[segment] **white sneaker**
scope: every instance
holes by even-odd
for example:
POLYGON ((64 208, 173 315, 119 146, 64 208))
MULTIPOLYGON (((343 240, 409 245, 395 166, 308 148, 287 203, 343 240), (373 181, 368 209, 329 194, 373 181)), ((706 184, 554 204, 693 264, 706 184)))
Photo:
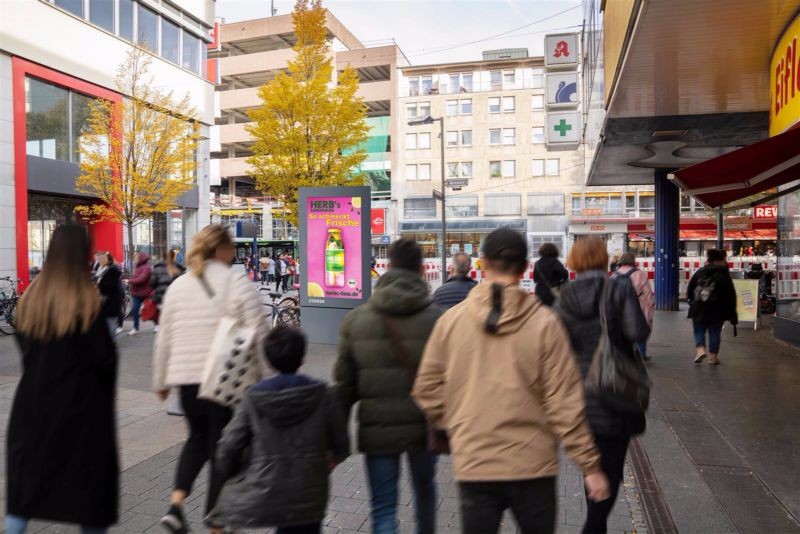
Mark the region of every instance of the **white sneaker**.
POLYGON ((138 330, 137 329, 133 329, 128 332, 128 336, 133 336, 138 334, 138 330))
POLYGON ((155 325, 154 329, 153 330, 154 333, 158 333, 159 331, 159 325, 155 325))
POLYGON ((119 335, 120 334, 124 331, 123 327, 117 327, 115 331, 115 335, 119 335))

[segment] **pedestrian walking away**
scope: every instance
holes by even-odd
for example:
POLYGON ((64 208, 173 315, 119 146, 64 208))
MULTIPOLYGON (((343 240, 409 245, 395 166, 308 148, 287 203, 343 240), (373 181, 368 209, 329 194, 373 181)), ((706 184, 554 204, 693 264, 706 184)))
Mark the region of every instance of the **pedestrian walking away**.
MULTIPOLYGON (((254 328, 257 333, 257 347, 261 347, 266 328, 262 307, 255 288, 243 272, 230 268, 234 254, 234 245, 226 227, 216 224, 205 228, 196 235, 188 254, 189 272, 175 280, 166 292, 162 310, 161 329, 155 340, 153 360, 153 385, 160 399, 166 400, 171 389, 177 388, 190 432, 178 459, 175 484, 170 497, 170 508, 161 523, 169 532, 178 533, 188 532, 183 508, 186 497, 191 494, 195 480, 206 462, 211 461, 206 499, 206 515, 213 509, 224 481, 214 466, 217 443, 232 414, 228 407, 197 396, 207 368, 214 363, 213 343, 223 318, 233 318, 237 323, 254 328)), ((221 533, 224 525, 211 522, 208 516, 205 521, 213 533, 221 533)), ((260 358, 255 358, 252 363, 262 369, 260 358)))
MULTIPOLYGON (((582 376, 586 379, 602 336, 608 335, 615 347, 614 356, 633 360, 638 357, 634 348, 634 343, 646 341, 650 331, 633 286, 622 274, 609 280, 606 244, 597 237, 578 240, 571 248, 567 262, 569 268, 577 273, 576 280, 567 285, 561 293, 557 308, 561 315, 582 376), (603 290, 606 295, 606 317, 608 334, 602 332, 600 304, 603 290)), ((607 519, 613 508, 623 476, 625 458, 631 437, 643 433, 645 429, 645 412, 633 414, 623 413, 602 402, 594 391, 586 390, 585 397, 587 418, 601 456, 602 469, 608 479, 611 496, 608 500, 599 501, 591 499, 587 492, 587 516, 583 534, 604 534, 607 530, 607 519)))
POLYGON ((259 269, 260 281, 262 285, 271 281, 269 274, 270 274, 272 261, 269 254, 264 255, 266 256, 260 258, 258 263, 259 265, 259 269))
POLYGON ((693 275, 687 287, 687 299, 689 306, 688 318, 692 318, 696 350, 694 362, 700 364, 708 355, 710 364, 716 365, 720 364, 719 355, 722 328, 725 321, 729 321, 734 326, 734 336, 738 335, 736 328, 738 321, 736 292, 729 272, 725 250, 711 249, 707 253, 707 264, 693 275))
POLYGON ((545 243, 539 248, 538 253, 541 258, 534 263, 534 273, 535 293, 545 305, 552 306, 560 293, 562 285, 569 281, 569 273, 558 258, 559 252, 556 246, 551 243, 545 243))
POLYGON ((280 292, 283 280, 286 270, 286 264, 282 254, 278 254, 275 259, 274 263, 275 279, 275 293, 280 292))
POLYGON ((164 261, 158 262, 154 267, 151 275, 150 284, 152 291, 152 299, 159 311, 154 317, 155 326, 154 331, 158 333, 159 329, 160 311, 163 306, 164 297, 167 289, 177 277, 181 276, 186 270, 184 266, 176 263, 176 250, 169 250, 164 261))
POLYGON ((147 253, 141 252, 136 252, 133 257, 133 263, 135 267, 133 274, 129 280, 129 284, 132 301, 132 308, 131 312, 133 319, 133 328, 129 331, 128 335, 135 335, 139 332, 141 308, 144 300, 150 296, 152 292, 150 285, 150 280, 152 272, 150 264, 150 257, 147 253))
MULTIPOLYGON (((624 278, 629 279, 638 298, 640 306, 646 320, 649 330, 652 332, 655 307, 655 299, 653 290, 650 284, 648 273, 637 269, 635 257, 632 253, 624 253, 620 258, 620 264, 618 270, 612 275, 616 278, 624 278)), ((650 359, 647 352, 647 339, 635 343, 645 361, 650 359)))
POLYGON ((89 265, 90 245, 85 226, 67 225, 56 228, 52 235, 42 271, 21 297, 17 310, 17 340, 22 356, 22 373, 11 408, 6 447, 6 534, 23 534, 30 519, 79 524, 84 534, 102 534, 118 519, 119 473, 115 413, 117 354, 102 308, 98 290, 90 279, 89 265))
POLYGON ((121 268, 116 263, 110 252, 105 251, 97 254, 99 263, 99 267, 95 273, 94 278, 100 293, 101 301, 101 315, 105 321, 113 338, 116 334, 118 318, 122 304, 122 296, 119 290, 122 275, 121 268))
POLYGON ((469 276, 471 269, 471 258, 467 253, 459 252, 453 256, 453 262, 451 265, 451 275, 445 283, 434 292, 433 302, 446 310, 464 301, 469 293, 478 283, 469 276))
POLYGON ((334 392, 325 383, 298 373, 305 355, 306 339, 301 331, 281 326, 272 330, 266 339, 265 354, 268 364, 280 374, 252 386, 244 396, 220 441, 217 456, 217 469, 228 482, 219 499, 216 513, 224 517, 223 523, 230 528, 245 529, 277 527, 277 534, 293 532, 320 533, 329 496, 329 472, 349 456, 349 443, 346 420, 340 403, 334 392), (245 467, 239 464, 244 450, 249 450, 249 459, 245 467))
POLYGON ((364 453, 371 496, 372 531, 376 534, 393 534, 397 532, 397 509, 402 456, 407 457, 414 494, 418 534, 430 534, 435 531, 436 495, 434 479, 436 458, 427 448, 427 427, 424 415, 409 396, 425 343, 442 311, 432 304, 427 285, 423 279, 422 251, 415 241, 402 239, 391 244, 388 251, 389 271, 380 278, 369 301, 349 313, 342 322, 337 361, 334 370, 337 392, 348 414, 354 404, 358 403, 358 449, 364 453), (396 340, 402 340, 403 346, 396 351, 396 340))
POLYGON ((556 521, 556 476, 559 470, 558 447, 560 442, 584 475, 588 494, 593 500, 602 501, 608 497, 608 484, 601 470, 601 462, 586 420, 580 375, 570 349, 567 335, 557 315, 520 287, 519 280, 529 265, 525 239, 512 229, 501 229, 490 233, 483 245, 483 262, 486 281, 473 290, 464 303, 446 312, 436 325, 426 347, 412 396, 426 414, 430 425, 447 430, 452 452, 453 472, 459 486, 463 532, 467 534, 490 534, 498 531, 504 511, 510 508, 522 533, 553 533, 556 521))

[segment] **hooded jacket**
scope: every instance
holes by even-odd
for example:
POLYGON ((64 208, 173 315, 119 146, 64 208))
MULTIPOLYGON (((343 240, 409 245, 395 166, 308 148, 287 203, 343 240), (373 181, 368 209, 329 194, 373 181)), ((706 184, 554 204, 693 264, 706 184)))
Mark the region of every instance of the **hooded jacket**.
POLYGON ((423 414, 409 396, 413 380, 396 353, 394 345, 386 329, 382 315, 388 316, 404 345, 415 375, 424 347, 437 320, 442 312, 437 306, 432 306, 427 284, 417 273, 394 268, 382 276, 368 302, 349 313, 342 322, 339 345, 339 354, 334 370, 337 391, 346 411, 358 402, 358 450, 368 454, 393 454, 409 451, 421 451, 426 449, 426 422, 423 414))
POLYGON ((301 375, 286 375, 282 374, 253 386, 246 394, 218 444, 216 469, 228 480, 217 506, 224 516, 225 526, 246 529, 314 523, 325 518, 329 486, 328 454, 338 463, 350 455, 346 421, 337 398, 326 384, 301 375), (243 462, 243 454, 249 447, 249 458, 243 462))
POLYGON ((437 324, 426 347, 412 395, 432 424, 446 429, 450 437, 454 475, 458 481, 495 481, 524 480, 557 475, 559 469, 558 444, 563 443, 567 453, 586 475, 600 470, 600 459, 584 414, 583 388, 566 333, 557 316, 536 297, 532 297, 515 285, 502 288, 502 301, 494 333, 488 332, 486 326, 493 309, 493 284, 485 283, 475 288, 464 302, 448 311, 437 324))
POLYGON ((145 298, 149 296, 152 292, 150 285, 150 279, 152 271, 150 264, 150 256, 143 252, 139 254, 139 260, 136 265, 133 273, 129 280, 130 291, 132 296, 136 297, 145 298))
MULTIPOLYGON (((608 286, 606 314, 609 337, 618 349, 615 354, 635 358, 634 343, 648 340, 650 330, 631 282, 623 277, 608 279, 606 271, 590 272, 571 283, 562 292, 557 307, 566 328, 583 377, 587 375, 601 335, 599 308, 601 285, 605 279, 608 286)), ((590 426, 595 434, 607 436, 635 435, 644 432, 646 423, 644 415, 629 416, 608 410, 593 394, 586 394, 586 411, 590 426)))
POLYGON ((569 273, 563 265, 557 258, 549 257, 542 257, 534 263, 534 274, 535 292, 545 305, 552 306, 557 297, 553 293, 552 289, 559 288, 569 280, 569 273))

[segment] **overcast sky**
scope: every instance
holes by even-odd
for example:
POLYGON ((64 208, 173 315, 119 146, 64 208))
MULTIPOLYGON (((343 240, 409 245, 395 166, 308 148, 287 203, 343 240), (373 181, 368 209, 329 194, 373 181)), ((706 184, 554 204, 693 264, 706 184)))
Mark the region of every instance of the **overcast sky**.
MULTIPOLYGON (((481 51, 499 48, 527 48, 531 55, 542 55, 544 35, 548 33, 579 31, 582 11, 578 0, 323 0, 323 4, 360 40, 367 46, 381 45, 394 38, 413 65, 481 59, 481 51)), ((270 10, 270 0, 216 0, 217 15, 229 22, 267 17, 270 10)), ((286 14, 292 11, 294 0, 273 0, 278 14, 286 14)))

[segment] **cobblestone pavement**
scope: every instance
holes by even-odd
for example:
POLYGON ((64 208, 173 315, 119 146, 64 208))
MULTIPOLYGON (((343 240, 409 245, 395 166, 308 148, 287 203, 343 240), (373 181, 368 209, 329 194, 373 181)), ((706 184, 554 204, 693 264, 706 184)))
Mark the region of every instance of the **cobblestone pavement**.
MULTIPOLYGON (((152 335, 146 331, 134 338, 122 337, 118 339, 121 361, 118 400, 117 404, 121 463, 123 469, 119 524, 111 530, 116 533, 162 532, 157 522, 164 513, 175 470, 175 462, 186 434, 182 418, 165 415, 166 405, 159 402, 149 390, 150 362, 152 335)), ((325 533, 370 532, 369 495, 361 456, 355 455, 333 472, 329 512, 325 522, 325 533)), ((585 513, 581 476, 572 464, 564 461, 558 481, 559 505, 557 520, 559 534, 580 533, 585 513)), ((18 376, 18 357, 11 338, 0 336, 0 421, 2 436, 0 448, 5 455, 5 432, 10 406, 18 376)), ((437 481, 439 496, 437 519, 439 533, 460 532, 457 491, 450 468, 449 458, 443 457, 439 463, 437 481)), ((641 515, 632 478, 629 473, 609 523, 610 533, 643 532, 641 515)), ((321 378, 328 378, 335 356, 334 347, 312 346, 303 372, 321 378)), ((204 532, 201 522, 204 506, 206 478, 203 473, 187 503, 186 511, 194 532, 204 532)), ((400 532, 414 532, 414 511, 409 480, 404 476, 401 489, 399 507, 400 532)), ((75 527, 32 523, 29 532, 66 533, 79 532, 75 527)), ((2 509, 5 504, 5 461, 0 469, 2 479, 2 509)), ((502 532, 515 532, 516 528, 510 518, 505 519, 502 532)))

